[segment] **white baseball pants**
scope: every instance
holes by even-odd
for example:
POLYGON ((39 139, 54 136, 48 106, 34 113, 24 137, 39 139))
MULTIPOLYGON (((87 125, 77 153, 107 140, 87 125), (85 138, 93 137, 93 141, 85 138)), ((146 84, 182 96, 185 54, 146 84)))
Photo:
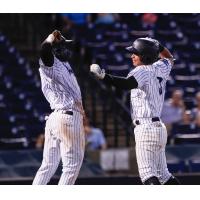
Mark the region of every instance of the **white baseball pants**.
POLYGON ((73 115, 64 114, 59 111, 53 111, 46 122, 45 133, 45 141, 43 155, 43 160, 41 166, 38 171, 33 181, 33 185, 43 185, 49 183, 50 179, 54 174, 58 166, 61 158, 62 160, 62 174, 58 184, 63 185, 70 185, 74 184, 79 172, 83 160, 85 147, 85 136, 83 128, 83 116, 79 112, 73 111, 73 115))
POLYGON ((166 160, 165 149, 167 141, 167 131, 165 126, 162 122, 158 121, 160 122, 154 122, 144 123, 140 125, 137 125, 134 130, 136 145, 136 155, 139 173, 141 179, 143 183, 149 178, 153 176, 156 176, 159 180, 161 184, 163 184, 168 181, 168 179, 172 176, 169 172, 167 166, 166 160))

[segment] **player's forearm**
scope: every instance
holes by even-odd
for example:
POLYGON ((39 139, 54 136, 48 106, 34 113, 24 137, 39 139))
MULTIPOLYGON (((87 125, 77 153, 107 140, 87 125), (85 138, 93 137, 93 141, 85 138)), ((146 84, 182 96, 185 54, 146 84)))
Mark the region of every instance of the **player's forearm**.
POLYGON ((160 53, 160 57, 163 58, 173 59, 173 56, 169 50, 165 47, 163 47, 163 49, 160 53))
POLYGON ((45 65, 51 67, 53 65, 54 61, 54 57, 52 51, 53 42, 54 43, 56 43, 61 40, 62 36, 60 32, 61 31, 55 30, 49 35, 48 36, 42 44, 41 47, 40 55, 42 60, 45 65))
POLYGON ((119 77, 108 74, 106 74, 103 80, 105 80, 103 81, 118 88, 130 90, 131 89, 137 88, 138 86, 138 84, 135 78, 133 77, 127 78, 119 77))
POLYGON ((50 34, 44 41, 41 45, 41 52, 45 51, 43 52, 46 53, 51 52, 52 49, 52 45, 55 40, 55 36, 52 34, 50 34))
POLYGON ((53 63, 54 58, 53 60, 52 47, 52 43, 54 42, 55 38, 53 34, 50 34, 44 42, 42 43, 40 52, 40 56, 42 60, 45 65, 50 67, 51 65, 52 67, 53 63))
POLYGON ((90 67, 90 72, 95 75, 98 79, 103 80, 104 82, 114 86, 118 88, 125 89, 126 89, 130 90, 138 87, 138 84, 135 78, 135 77, 132 76, 128 78, 121 77, 115 76, 108 74, 106 74, 104 69, 101 69, 99 65, 97 64, 92 64, 90 67))

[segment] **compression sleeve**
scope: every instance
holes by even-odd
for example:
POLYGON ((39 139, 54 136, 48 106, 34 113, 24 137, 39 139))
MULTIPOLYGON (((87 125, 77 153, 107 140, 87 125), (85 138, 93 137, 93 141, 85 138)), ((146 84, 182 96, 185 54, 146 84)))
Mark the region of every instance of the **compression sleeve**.
POLYGON ((40 52, 40 56, 44 65, 49 67, 53 66, 54 61, 54 57, 52 51, 52 47, 51 43, 45 42, 43 43, 42 43, 40 52))
POLYGON ((106 74, 103 80, 104 80, 104 82, 114 86, 121 89, 125 89, 130 90, 138 87, 138 84, 135 78, 132 76, 128 78, 121 77, 115 76, 108 74, 106 74))

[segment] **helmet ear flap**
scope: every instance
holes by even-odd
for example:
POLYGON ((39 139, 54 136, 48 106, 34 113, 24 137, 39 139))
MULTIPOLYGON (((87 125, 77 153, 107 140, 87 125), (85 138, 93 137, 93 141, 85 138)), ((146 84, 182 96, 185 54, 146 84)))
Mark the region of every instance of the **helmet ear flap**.
POLYGON ((156 57, 144 56, 146 55, 142 55, 140 56, 141 62, 145 65, 146 65, 154 63, 157 59, 154 58, 156 57))

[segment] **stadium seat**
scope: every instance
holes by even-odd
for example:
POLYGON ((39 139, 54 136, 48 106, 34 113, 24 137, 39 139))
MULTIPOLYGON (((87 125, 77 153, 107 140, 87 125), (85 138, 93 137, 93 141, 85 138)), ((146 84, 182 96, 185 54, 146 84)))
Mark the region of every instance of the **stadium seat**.
POLYGON ((200 42, 200 31, 198 30, 192 30, 188 29, 190 30, 185 30, 185 34, 191 42, 200 42))
POLYGON ((192 133, 188 134, 176 134, 174 137, 174 143, 177 144, 199 144, 200 142, 200 133, 192 133))
POLYGON ((182 160, 167 160, 167 164, 168 168, 171 173, 180 173, 187 172, 187 168, 184 161, 182 160))
POLYGON ((30 166, 22 167, 24 166, 17 167, 13 167, 13 170, 16 175, 14 176, 17 177, 34 177, 36 173, 39 168, 39 164, 38 166, 30 166))
POLYGON ((196 86, 200 86, 200 76, 198 75, 190 75, 192 76, 184 75, 175 75, 174 77, 176 85, 178 86, 176 87, 193 87, 194 85, 196 86))
MULTIPOLYGON (((157 14, 158 18, 153 29, 144 28, 142 20, 142 14, 131 13, 119 14, 120 18, 117 22, 111 25, 90 23, 85 27, 84 34, 75 36, 80 42, 80 48, 85 51, 89 62, 95 62, 99 64, 111 74, 126 76, 128 72, 132 69, 131 56, 124 48, 130 46, 136 38, 150 36, 159 40, 171 50, 176 59, 175 65, 171 72, 170 79, 167 84, 166 98, 170 97, 172 89, 176 87, 181 87, 184 91, 184 99, 187 109, 191 109, 195 106, 193 98, 195 94, 200 88, 200 61, 199 57, 200 43, 200 15, 193 13, 181 14, 161 13, 157 14)), ((20 54, 16 46, 13 45, 3 33, 0 33, 0 76, 2 80, 0 84, 0 91, 4 94, 0 102, 0 106, 4 105, 6 112, 0 111, 1 125, 0 137, 9 138, 12 136, 17 137, 24 134, 27 139, 35 138, 39 133, 44 132, 44 114, 50 112, 49 106, 42 94, 40 87, 40 79, 36 76, 34 71, 25 57, 20 54), (24 130, 19 127, 25 127, 24 130), (14 130, 14 135, 11 131, 14 130)), ((123 101, 128 105, 128 98, 124 99, 126 95, 122 95, 123 101)))
POLYGON ((160 38, 160 40, 166 42, 174 44, 176 43, 180 43, 183 39, 184 36, 182 32, 176 30, 172 31, 171 30, 167 31, 166 30, 164 31, 159 31, 157 32, 155 37, 158 38, 160 38))
POLYGON ((29 150, 30 156, 39 163, 41 163, 43 155, 42 151, 40 150, 29 150))
POLYGON ((175 135, 176 134, 189 134, 198 133, 199 131, 199 130, 195 124, 193 123, 189 124, 185 124, 177 123, 179 124, 175 124, 172 129, 172 133, 175 135))
POLYGON ((0 168, 0 177, 3 178, 12 178, 17 176, 17 175, 12 168, 11 168, 7 166, 7 167, 0 168))
POLYGON ((192 173, 196 172, 200 172, 200 159, 192 159, 194 160, 189 160, 189 172, 193 172, 192 173))
POLYGON ((11 150, 13 151, 2 151, 0 152, 0 156, 4 163, 9 166, 20 166, 25 167, 27 166, 38 165, 39 162, 30 155, 28 151, 15 151, 11 150))

